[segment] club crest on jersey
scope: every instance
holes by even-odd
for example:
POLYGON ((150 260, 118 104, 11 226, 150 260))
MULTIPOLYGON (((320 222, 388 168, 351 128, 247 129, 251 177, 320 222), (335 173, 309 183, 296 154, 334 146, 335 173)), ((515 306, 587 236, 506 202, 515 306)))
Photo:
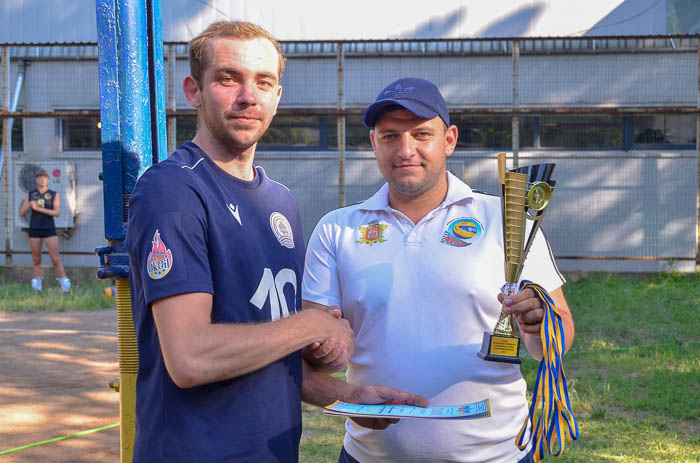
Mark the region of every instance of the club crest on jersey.
POLYGON ((483 232, 483 227, 479 221, 474 218, 460 218, 450 222, 447 227, 440 242, 457 247, 463 247, 471 245, 483 232))
POLYGON ((156 230, 152 242, 152 249, 147 260, 147 270, 150 278, 158 280, 165 277, 172 267, 173 263, 173 259, 171 251, 166 247, 165 243, 161 240, 159 230, 156 230))
POLYGON ((388 228, 388 225, 380 224, 377 220, 364 226, 359 226, 358 231, 360 234, 360 238, 357 242, 360 244, 368 244, 371 246, 376 243, 382 243, 386 241, 383 237, 384 230, 388 228))
POLYGON ((270 226, 275 236, 281 245, 289 249, 294 249, 294 240, 292 228, 286 217, 281 212, 273 212, 270 216, 270 226))

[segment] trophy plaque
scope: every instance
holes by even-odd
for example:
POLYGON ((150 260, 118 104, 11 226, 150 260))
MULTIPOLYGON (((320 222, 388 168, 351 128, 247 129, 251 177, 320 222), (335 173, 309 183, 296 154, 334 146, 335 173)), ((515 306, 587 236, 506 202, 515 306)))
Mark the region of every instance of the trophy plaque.
MULTIPOLYGON (((519 292, 518 282, 529 250, 538 229, 545 210, 549 203, 556 181, 550 180, 557 165, 552 163, 532 165, 512 170, 506 170, 506 153, 498 153, 498 162, 505 261, 505 284, 500 291, 507 297, 519 292), (526 219, 532 220, 533 224, 527 234, 526 219)), ((521 340, 515 333, 512 316, 501 313, 499 319, 492 333, 485 332, 479 357, 488 361, 520 364, 519 351, 521 340)))

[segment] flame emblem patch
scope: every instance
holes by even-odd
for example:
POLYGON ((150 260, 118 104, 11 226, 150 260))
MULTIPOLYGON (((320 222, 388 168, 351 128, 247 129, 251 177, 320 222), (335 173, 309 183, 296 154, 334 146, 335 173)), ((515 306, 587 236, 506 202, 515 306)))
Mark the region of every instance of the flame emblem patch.
POLYGON ((381 224, 378 222, 372 222, 365 226, 359 226, 358 230, 360 234, 360 238, 357 242, 360 244, 368 244, 371 246, 376 243, 382 243, 386 241, 383 237, 384 230, 388 228, 388 225, 381 224))
POLYGON ((166 276, 172 267, 173 263, 173 259, 171 251, 166 247, 165 243, 161 240, 159 230, 156 230, 152 241, 152 249, 148 256, 147 263, 147 271, 150 278, 158 280, 166 276))

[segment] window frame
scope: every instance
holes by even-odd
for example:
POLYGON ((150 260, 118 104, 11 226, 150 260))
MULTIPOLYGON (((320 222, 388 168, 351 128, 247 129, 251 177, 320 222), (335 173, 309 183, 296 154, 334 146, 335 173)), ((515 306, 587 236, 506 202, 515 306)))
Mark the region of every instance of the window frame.
MULTIPOLYGON (((10 148, 10 152, 18 152, 23 153, 25 150, 24 144, 25 132, 25 125, 22 117, 12 117, 13 123, 10 136, 11 145, 10 148), (19 137, 15 137, 15 131, 19 132, 19 137), (21 146, 15 146, 15 142, 16 143, 21 143, 21 146), (18 142, 17 139, 21 140, 18 142)), ((0 146, 4 146, 4 142, 2 138, 2 120, 0 120, 0 146)))
POLYGON ((102 150, 101 141, 101 128, 99 125, 101 121, 100 117, 78 117, 74 118, 58 118, 59 124, 60 136, 59 138, 61 146, 60 152, 94 152, 102 150), (94 133, 92 134, 95 138, 95 142, 96 146, 86 147, 72 147, 68 146, 69 136, 68 123, 78 120, 83 120, 94 121, 94 133))
POLYGON ((652 150, 656 151, 661 150, 670 150, 674 151, 679 150, 695 150, 697 147, 697 128, 698 121, 696 115, 661 113, 638 113, 629 117, 628 140, 629 146, 629 150, 633 150, 637 151, 644 150, 652 150), (635 121, 637 117, 652 116, 672 116, 670 115, 687 116, 695 119, 695 131, 696 139, 695 143, 679 144, 681 143, 637 143, 635 140, 635 121))

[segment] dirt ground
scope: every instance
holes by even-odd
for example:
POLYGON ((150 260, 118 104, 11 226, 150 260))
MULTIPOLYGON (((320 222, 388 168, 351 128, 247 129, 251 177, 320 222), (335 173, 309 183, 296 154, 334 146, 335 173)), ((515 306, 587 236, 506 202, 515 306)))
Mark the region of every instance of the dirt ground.
MULTIPOLYGON (((0 452, 33 443, 113 424, 119 422, 119 394, 109 388, 108 383, 118 376, 117 333, 116 310, 92 312, 56 313, 0 313, 0 452)), ((119 462, 119 427, 35 447, 0 456, 0 463, 53 462, 119 462)))

